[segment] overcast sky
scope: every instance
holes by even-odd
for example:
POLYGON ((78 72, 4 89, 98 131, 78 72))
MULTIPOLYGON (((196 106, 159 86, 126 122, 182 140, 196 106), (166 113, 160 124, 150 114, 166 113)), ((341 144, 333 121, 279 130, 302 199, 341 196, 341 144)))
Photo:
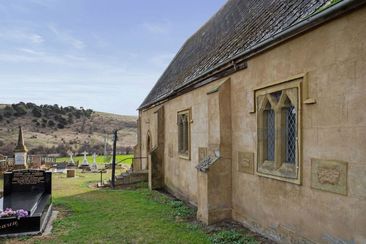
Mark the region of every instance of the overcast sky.
POLYGON ((0 103, 33 102, 39 104, 54 104, 90 108, 94 110, 121 114, 136 115, 136 110, 171 60, 187 38, 191 35, 202 25, 224 4, 226 0, 75 0, 0 0, 0 103))

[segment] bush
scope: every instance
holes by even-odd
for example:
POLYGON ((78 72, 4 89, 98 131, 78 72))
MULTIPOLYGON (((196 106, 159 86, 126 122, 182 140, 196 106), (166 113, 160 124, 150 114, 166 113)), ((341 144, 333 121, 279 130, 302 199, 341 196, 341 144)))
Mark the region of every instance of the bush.
POLYGON ((49 120, 47 124, 50 128, 51 127, 55 126, 55 122, 53 120, 49 120))
POLYGON ((57 126, 59 129, 62 129, 66 126, 64 124, 58 123, 57 126))
POLYGON ((37 107, 37 105, 33 103, 29 102, 27 104, 26 102, 26 107, 27 105, 28 109, 33 109, 31 108, 37 107))
POLYGON ((8 118, 12 116, 14 112, 15 112, 13 108, 7 105, 4 109, 4 116, 8 118))
POLYGON ((28 109, 25 104, 24 102, 21 102, 17 104, 12 104, 13 109, 15 110, 17 115, 15 116, 21 116, 27 114, 28 109))
POLYGON ((32 114, 33 116, 38 118, 42 117, 42 113, 40 109, 38 107, 34 107, 32 110, 32 114))

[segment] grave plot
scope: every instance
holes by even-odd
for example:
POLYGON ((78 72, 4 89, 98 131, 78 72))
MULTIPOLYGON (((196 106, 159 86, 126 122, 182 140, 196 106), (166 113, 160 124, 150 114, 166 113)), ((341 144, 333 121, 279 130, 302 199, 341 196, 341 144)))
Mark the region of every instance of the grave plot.
POLYGON ((16 171, 4 173, 4 192, 3 198, 0 199, 0 235, 19 234, 39 234, 44 230, 45 226, 48 221, 51 214, 52 197, 51 194, 52 173, 41 170, 16 170, 16 171))

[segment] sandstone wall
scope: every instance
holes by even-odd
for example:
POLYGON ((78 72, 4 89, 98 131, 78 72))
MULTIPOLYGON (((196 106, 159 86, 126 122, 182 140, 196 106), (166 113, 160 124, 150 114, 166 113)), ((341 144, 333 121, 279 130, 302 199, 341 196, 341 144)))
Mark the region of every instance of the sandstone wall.
MULTIPOLYGON (((345 241, 360 243, 366 243, 366 108, 364 104, 366 92, 366 7, 326 24, 248 60, 248 68, 231 76, 232 164, 232 191, 232 218, 276 240, 287 242, 294 240, 312 241, 322 243, 345 241), (306 87, 302 88, 301 135, 300 159, 302 168, 301 185, 289 183, 257 175, 247 171, 239 170, 238 159, 241 155, 253 155, 253 168, 256 160, 257 129, 254 99, 254 89, 279 81, 283 81, 300 74, 301 79, 308 81, 308 94, 304 94, 306 87), (346 195, 312 188, 312 177, 311 164, 320 161, 335 160, 346 164, 346 195), (304 101, 308 97, 314 99, 315 103, 304 101)), ((183 95, 164 103, 165 115, 165 184, 168 189, 178 196, 197 205, 197 171, 195 167, 199 161, 199 148, 208 148, 207 107, 207 92, 216 87, 220 80, 183 95), (191 141, 191 160, 179 158, 177 140, 178 136, 176 120, 177 112, 188 108, 192 108, 191 141)), ((150 130, 154 144, 156 139, 156 107, 143 112, 141 116, 142 138, 142 154, 146 153, 146 133, 150 130)))

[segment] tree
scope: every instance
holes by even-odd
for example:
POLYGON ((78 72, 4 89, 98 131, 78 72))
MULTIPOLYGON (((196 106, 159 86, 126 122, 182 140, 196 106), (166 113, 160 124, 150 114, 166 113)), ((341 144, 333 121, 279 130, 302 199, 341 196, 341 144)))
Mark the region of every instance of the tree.
POLYGON ((55 126, 55 122, 53 120, 49 120, 47 123, 48 126, 51 127, 55 126))
POLYGON ((42 112, 40 108, 38 107, 34 107, 32 110, 32 114, 33 116, 38 118, 42 117, 42 112))

